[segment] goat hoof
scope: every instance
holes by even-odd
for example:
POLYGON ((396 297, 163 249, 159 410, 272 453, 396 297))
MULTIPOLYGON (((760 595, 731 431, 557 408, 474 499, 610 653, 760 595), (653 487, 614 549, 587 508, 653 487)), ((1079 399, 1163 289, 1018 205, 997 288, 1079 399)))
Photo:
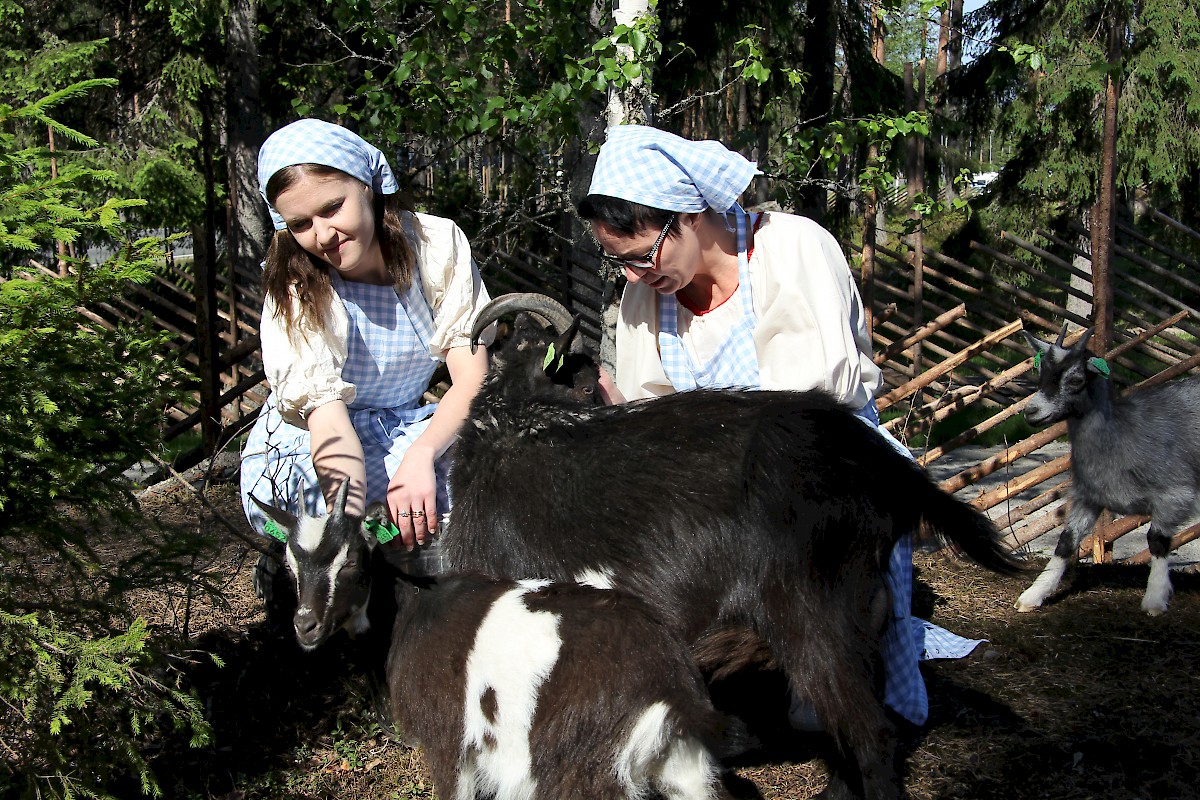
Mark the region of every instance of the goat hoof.
POLYGON ((1027 613, 1039 610, 1041 607, 1041 603, 1033 604, 1024 603, 1019 600, 1014 605, 1014 607, 1018 613, 1027 613))
POLYGON ((1165 614, 1167 610, 1167 606, 1165 604, 1160 606, 1156 605, 1145 605, 1141 606, 1143 610, 1148 616, 1155 617, 1161 616, 1165 614))

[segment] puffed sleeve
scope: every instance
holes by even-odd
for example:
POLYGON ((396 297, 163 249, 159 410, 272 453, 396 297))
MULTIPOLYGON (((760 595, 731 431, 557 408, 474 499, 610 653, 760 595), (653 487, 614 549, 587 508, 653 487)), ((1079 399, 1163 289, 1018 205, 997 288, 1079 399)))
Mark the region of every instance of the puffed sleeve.
POLYGON ((282 316, 269 294, 265 300, 260 330, 264 369, 283 419, 290 424, 307 429, 307 415, 320 406, 338 399, 351 403, 356 395, 356 386, 342 380, 342 371, 347 357, 348 319, 342 300, 334 293, 322 332, 310 324, 303 324, 293 337, 288 336, 282 316))
POLYGON ((755 305, 759 320, 755 333, 763 389, 823 389, 839 400, 858 408, 869 400, 881 382, 880 370, 873 363, 861 299, 838 241, 822 227, 808 218, 774 213, 756 236, 755 305))
MULTIPOLYGON (((472 324, 477 314, 490 300, 472 256, 470 244, 462 230, 449 219, 418 213, 414 232, 423 291, 433 313, 434 332, 429 343, 432 356, 444 360, 446 351, 454 347, 469 345, 472 324)), ((481 341, 486 345, 494 339, 494 327, 484 332, 481 341)))

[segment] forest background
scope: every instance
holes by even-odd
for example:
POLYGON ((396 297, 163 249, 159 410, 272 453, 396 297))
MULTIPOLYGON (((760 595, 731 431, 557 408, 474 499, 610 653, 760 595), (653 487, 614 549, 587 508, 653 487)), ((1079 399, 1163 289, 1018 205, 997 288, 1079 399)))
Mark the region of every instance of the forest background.
POLYGON ((717 138, 758 161, 764 173, 749 199, 818 217, 850 246, 918 231, 948 239, 965 225, 982 238, 1006 228, 1028 236, 1096 216, 1107 184, 1117 207, 1141 198, 1195 227, 1200 158, 1200 24, 1194 0, 993 0, 966 13, 962 1, 838 0, 594 4, 564 0, 321 0, 0 1, 0 373, 5 389, 0 407, 0 557, 7 578, 0 590, 0 793, 54 797, 158 790, 153 754, 169 739, 208 747, 210 731, 200 698, 179 665, 199 658, 183 631, 148 626, 132 612, 128 597, 143 588, 180 580, 220 595, 188 566, 212 544, 194 531, 165 530, 141 514, 124 471, 161 453, 162 406, 196 383, 144 320, 110 328, 84 324, 83 312, 162 267, 164 242, 190 241, 198 286, 222 263, 256 268, 271 231, 255 183, 255 152, 268 131, 304 115, 345 123, 383 148, 421 209, 453 218, 468 232, 478 257, 519 248, 551 256, 565 249, 594 249, 572 213, 608 123, 643 120, 694 138, 717 138), (973 175, 999 173, 983 195, 967 188, 973 175), (100 545, 115 538, 122 542, 120 559, 100 545), (888 206, 902 184, 906 201, 888 206), (1120 124, 1104 124, 1110 106, 1120 124))

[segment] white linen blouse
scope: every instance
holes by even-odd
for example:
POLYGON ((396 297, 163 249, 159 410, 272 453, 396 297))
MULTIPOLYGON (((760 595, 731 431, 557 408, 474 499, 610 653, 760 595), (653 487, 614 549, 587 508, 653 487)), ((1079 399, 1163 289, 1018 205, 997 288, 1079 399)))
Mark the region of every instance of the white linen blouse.
MULTIPOLYGON (((356 387, 342 379, 342 369, 346 361, 349 321, 343 300, 334 292, 326 317, 323 332, 304 322, 294 337, 289 337, 282 316, 269 295, 265 298, 260 333, 265 373, 284 421, 307 429, 307 417, 315 408, 338 399, 350 404, 356 396, 356 387)), ((432 356, 444 360, 448 349, 469 344, 471 325, 477 313, 490 299, 473 261, 468 238, 452 220, 420 213, 405 218, 409 241, 414 245, 423 294, 432 312, 434 331, 429 344, 432 356)), ((493 333, 489 330, 482 339, 488 344, 493 333)))
MULTIPOLYGON (((753 252, 749 261, 753 306, 757 320, 754 336, 762 390, 825 390, 836 399, 857 409, 865 405, 882 383, 882 374, 874 362, 861 299, 844 254, 835 238, 815 221, 796 215, 774 212, 766 214, 753 238, 753 252)), ((628 401, 676 392, 662 366, 658 343, 658 295, 643 283, 628 284, 623 292, 616 337, 615 382, 628 401)), ((693 358, 705 364, 741 316, 740 288, 718 308, 697 316, 680 304, 678 322, 681 340, 693 358)))

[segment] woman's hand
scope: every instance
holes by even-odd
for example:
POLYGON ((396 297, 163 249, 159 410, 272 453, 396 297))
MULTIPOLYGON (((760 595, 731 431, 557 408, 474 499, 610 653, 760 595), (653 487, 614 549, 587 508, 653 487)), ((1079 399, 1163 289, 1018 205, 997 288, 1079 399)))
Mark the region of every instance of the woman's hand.
POLYGON ((390 516, 400 530, 400 537, 406 550, 412 550, 416 544, 425 544, 436 530, 439 510, 437 506, 437 486, 434 465, 436 455, 433 450, 417 441, 409 447, 397 470, 389 481, 386 503, 390 516))
POLYGON ((603 367, 599 367, 599 384, 601 395, 605 405, 611 405, 624 404, 626 400, 607 371, 603 367))

